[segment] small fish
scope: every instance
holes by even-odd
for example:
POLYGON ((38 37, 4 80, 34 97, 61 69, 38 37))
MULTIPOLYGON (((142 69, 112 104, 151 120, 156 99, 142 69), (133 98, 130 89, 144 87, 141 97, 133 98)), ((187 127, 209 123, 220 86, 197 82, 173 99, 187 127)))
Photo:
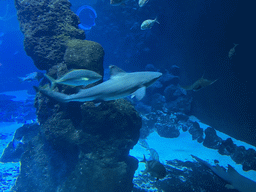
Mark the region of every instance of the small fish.
POLYGON ((204 75, 194 83, 192 85, 188 86, 181 86, 183 89, 188 90, 198 91, 201 90, 201 89, 206 87, 216 82, 218 79, 214 80, 215 81, 208 80, 203 78, 204 75))
POLYGON ((39 72, 33 72, 28 74, 24 77, 17 77, 21 80, 19 81, 25 82, 29 82, 37 80, 38 81, 43 78, 43 73, 39 72))
POLYGON ((140 6, 138 7, 142 7, 150 0, 139 0, 138 5, 140 6))
POLYGON ((149 146, 146 140, 144 139, 140 139, 139 142, 140 145, 144 148, 150 152, 150 160, 154 160, 159 161, 159 155, 155 149, 149 147, 149 146))
POLYGON ((149 146, 146 140, 144 139, 140 139, 139 142, 140 145, 144 148, 148 150, 149 148, 149 146))
POLYGON ((149 19, 144 21, 143 22, 141 25, 141 30, 144 30, 151 29, 155 23, 161 24, 157 21, 157 18, 156 18, 153 20, 149 19))
POLYGON ((53 89, 56 85, 57 84, 62 84, 72 86, 86 86, 93 83, 98 81, 102 79, 102 76, 95 72, 90 70, 82 69, 76 69, 78 70, 73 70, 67 73, 63 76, 60 78, 56 80, 49 76, 45 74, 45 76, 51 83, 51 89, 53 89))
POLYGON ((110 0, 110 4, 113 6, 125 5, 123 4, 125 4, 127 0, 110 0))
POLYGON ((240 45, 238 44, 233 43, 234 45, 234 47, 230 49, 228 56, 230 58, 230 60, 235 53, 235 50, 236 46, 240 45))
POLYGON ((167 173, 165 168, 164 165, 159 162, 160 161, 154 160, 146 160, 145 156, 144 154, 143 159, 144 160, 140 161, 146 163, 146 170, 143 171, 143 173, 148 173, 146 172, 150 173, 150 175, 157 178, 157 180, 161 179, 165 177, 167 173))
POLYGON ((149 150, 150 154, 150 159, 152 160, 159 161, 159 156, 158 152, 154 149, 152 148, 147 149, 149 150))

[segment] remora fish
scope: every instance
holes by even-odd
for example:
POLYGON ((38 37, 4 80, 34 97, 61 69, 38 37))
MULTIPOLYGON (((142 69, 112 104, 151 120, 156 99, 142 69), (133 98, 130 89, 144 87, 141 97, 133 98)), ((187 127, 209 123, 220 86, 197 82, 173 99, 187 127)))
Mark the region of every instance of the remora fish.
POLYGON ((110 73, 111 75, 110 79, 93 87, 86 89, 81 89, 77 94, 68 95, 50 90, 51 89, 35 88, 35 89, 52 98, 60 102, 67 102, 76 101, 80 102, 93 101, 106 101, 113 100, 125 97, 132 94, 139 100, 143 98, 145 94, 146 88, 152 84, 163 75, 159 72, 137 72, 127 73, 121 69, 111 64, 110 68, 110 73))
POLYGON ((146 163, 146 170, 142 172, 145 173, 149 172, 151 176, 158 178, 156 179, 158 180, 164 178, 166 175, 166 170, 163 164, 162 165, 159 161, 155 160, 146 160, 145 156, 144 154, 143 159, 144 160, 140 161, 146 163))
POLYGON ((95 72, 90 70, 82 69, 76 69, 78 70, 73 70, 67 73, 63 76, 60 78, 56 80, 49 76, 45 74, 45 76, 51 83, 51 89, 53 89, 56 85, 57 84, 62 84, 72 86, 81 86, 81 85, 85 86, 89 84, 91 84, 98 81, 102 79, 102 76, 95 72))
POLYGON ((217 79, 213 81, 209 80, 203 78, 204 75, 194 83, 192 85, 188 86, 181 86, 182 88, 186 90, 190 90, 197 91, 210 85, 216 82, 217 80, 217 79))
POLYGON ((229 189, 236 189, 241 192, 256 192, 256 182, 239 174, 232 166, 228 165, 228 170, 218 165, 214 166, 211 165, 207 162, 193 155, 190 155, 200 163, 206 166, 211 169, 214 173, 224 180, 229 183, 225 187, 229 189))

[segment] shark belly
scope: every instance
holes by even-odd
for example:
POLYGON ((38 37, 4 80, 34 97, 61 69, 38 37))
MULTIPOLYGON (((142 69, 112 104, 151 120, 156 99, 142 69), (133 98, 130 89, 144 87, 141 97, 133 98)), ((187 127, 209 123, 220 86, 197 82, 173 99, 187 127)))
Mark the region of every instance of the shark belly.
POLYGON ((118 99, 128 96, 134 92, 139 88, 141 88, 138 86, 133 84, 133 85, 127 81, 123 83, 119 81, 111 80, 109 80, 93 87, 86 89, 81 90, 81 91, 76 94, 71 95, 67 96, 66 100, 67 102, 74 101, 84 102, 89 101, 95 101, 93 100, 100 101, 106 101, 118 99))

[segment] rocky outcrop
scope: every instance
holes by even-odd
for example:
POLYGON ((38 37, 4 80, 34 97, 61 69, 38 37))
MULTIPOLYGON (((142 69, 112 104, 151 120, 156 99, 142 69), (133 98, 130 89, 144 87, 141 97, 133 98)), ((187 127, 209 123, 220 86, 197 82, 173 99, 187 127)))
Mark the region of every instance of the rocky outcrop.
MULTIPOLYGON (((198 163, 187 161, 184 162, 179 160, 171 160, 166 162, 165 167, 167 172, 167 176, 162 180, 157 181, 157 180, 148 174, 140 175, 134 179, 135 184, 133 192, 147 192, 149 188, 155 189, 157 191, 163 191, 170 192, 174 191, 176 192, 180 191, 185 192, 190 192, 194 191, 201 192, 205 191, 210 192, 217 192, 215 191, 223 192, 230 191, 225 188, 226 182, 214 174, 211 173, 206 166, 201 165, 198 163)), ((234 190, 229 190, 232 191, 234 190)))
MULTIPOLYGON (((92 102, 81 103, 73 102, 66 104, 61 104, 38 93, 36 97, 35 104, 37 117, 40 127, 38 134, 29 141, 22 155, 20 172, 13 190, 19 192, 67 191, 71 192, 112 192, 116 191, 131 192, 133 187, 132 181, 134 172, 137 168, 138 161, 129 155, 129 150, 137 143, 142 123, 141 118, 134 108, 128 101, 120 99, 115 101, 103 102, 97 106, 92 102)), ((24 45, 27 55, 31 57, 38 69, 46 70, 48 75, 57 79, 71 69, 89 69, 103 75, 103 63, 104 51, 101 45, 95 42, 85 40, 84 31, 78 29, 79 19, 70 9, 71 3, 67 0, 15 0, 20 25, 25 37, 24 45)), ((57 85, 55 91, 71 94, 78 90, 62 85, 57 85)))
POLYGON ((128 101, 120 99, 115 101, 105 102, 96 107, 93 102, 88 102, 82 105, 77 106, 79 110, 75 113, 71 113, 73 106, 69 105, 55 113, 42 123, 40 133, 31 141, 21 159, 21 172, 17 180, 14 190, 21 191, 56 191, 57 187, 61 191, 107 191, 111 192, 116 191, 131 191, 133 187, 132 183, 133 175, 137 167, 138 161, 134 158, 129 156, 129 151, 137 142, 139 138, 139 132, 141 125, 141 119, 133 107, 128 101))
POLYGON ((220 137, 218 135, 215 129, 211 127, 207 127, 205 130, 201 128, 199 123, 195 121, 190 120, 186 114, 179 112, 168 113, 163 111, 158 110, 155 112, 150 112, 143 115, 142 122, 142 127, 140 131, 140 139, 146 139, 149 134, 156 130, 158 134, 162 137, 171 138, 178 138, 182 130, 184 132, 188 131, 192 136, 192 140, 197 140, 197 142, 202 143, 205 147, 218 150, 218 153, 222 155, 227 155, 231 157, 234 162, 241 164, 244 171, 252 170, 256 170, 256 151, 251 148, 247 149, 243 146, 238 146, 233 142, 232 138, 228 138, 224 140, 220 137))
POLYGON ((24 47, 27 54, 29 56, 32 58, 36 67, 41 70, 47 70, 58 63, 62 62, 66 47, 66 41, 69 39, 85 39, 85 34, 83 30, 78 29, 79 19, 77 15, 70 10, 71 4, 68 0, 56 0, 58 1, 50 0, 39 1, 33 0, 15 0, 15 4, 17 11, 18 19, 20 23, 20 28, 24 35, 24 47))
POLYGON ((0 162, 4 163, 9 162, 19 162, 21 158, 21 157, 25 150, 28 144, 34 137, 38 135, 39 130, 40 126, 38 124, 34 123, 30 124, 25 124, 21 127, 16 130, 12 141, 11 141, 5 149, 0 159, 0 162))

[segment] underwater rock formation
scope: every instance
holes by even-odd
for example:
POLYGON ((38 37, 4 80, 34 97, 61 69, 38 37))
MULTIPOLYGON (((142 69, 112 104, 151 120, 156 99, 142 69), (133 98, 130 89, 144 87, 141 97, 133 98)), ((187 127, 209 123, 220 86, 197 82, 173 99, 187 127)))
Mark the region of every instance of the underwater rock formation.
MULTIPOLYGON (((156 130, 158 134, 162 137, 171 138, 178 138, 182 130, 184 132, 188 131, 192 136, 192 140, 197 140, 198 143, 202 143, 205 147, 218 150, 218 153, 222 155, 227 155, 231 157, 233 161, 237 163, 242 165, 244 171, 252 170, 256 170, 256 151, 252 148, 247 149, 243 146, 238 146, 234 144, 232 139, 228 138, 224 140, 218 136, 216 130, 210 126, 206 129, 201 128, 199 123, 195 121, 191 121, 187 115, 181 112, 175 112, 169 113, 169 111, 166 112, 159 110, 155 112, 142 113, 142 127, 140 130, 140 139, 146 139, 148 135, 156 130)), ((141 108, 137 108, 137 110, 141 109, 141 108)), ((145 110, 142 107, 143 112, 145 110)))
POLYGON ((21 127, 16 130, 12 141, 9 143, 7 147, 2 154, 1 159, 0 157, 0 162, 4 163, 9 162, 19 162, 21 158, 21 156, 24 152, 26 147, 27 146, 29 141, 31 141, 33 137, 34 137, 38 134, 40 126, 38 124, 34 123, 32 124, 25 124, 21 127))
POLYGON ((168 125, 156 124, 155 126, 157 130, 157 132, 161 137, 172 138, 177 138, 180 134, 179 129, 174 125, 168 125))
MULTIPOLYGON (((167 171, 167 176, 162 180, 157 180, 148 174, 144 174, 134 178, 134 187, 133 192, 148 192, 148 189, 154 189, 151 191, 179 192, 193 192, 191 191, 200 192, 205 192, 203 191, 212 192, 226 192, 225 184, 227 183, 217 176, 208 171, 206 167, 194 162, 188 161, 172 160, 166 162, 165 167, 167 171)), ((235 190, 228 190, 229 191, 237 191, 235 190)))
MULTIPOLYGON (((19 192, 29 191, 37 192, 41 191, 96 192, 109 192, 118 191, 129 192, 133 189, 132 179, 138 164, 137 160, 129 155, 129 150, 137 143, 142 123, 141 118, 132 105, 127 101, 122 99, 114 101, 104 102, 97 106, 92 102, 81 103, 71 102, 67 104, 61 104, 38 93, 35 100, 36 113, 40 128, 37 136, 33 137, 27 145, 21 157, 21 169, 13 190, 19 192)), ((46 71, 48 75, 56 79, 72 69, 89 69, 103 75, 103 63, 104 51, 101 45, 95 42, 85 40, 84 31, 78 29, 79 19, 70 9, 71 3, 67 0, 47 0, 43 1, 31 0, 15 0, 19 20, 21 29, 25 36, 24 45, 27 55, 32 58, 37 68, 46 71)), ((64 85, 56 85, 56 90, 70 95, 78 90, 64 85)))
POLYGON ((191 128, 190 126, 189 132, 192 136, 192 140, 196 140, 200 143, 199 141, 203 142, 201 141, 203 141, 202 136, 203 138, 203 129, 201 128, 200 127, 199 123, 195 122, 193 122, 191 128))
POLYGON ((40 1, 32 0, 15 0, 15 4, 17 11, 18 19, 20 23, 20 28, 24 35, 24 47, 27 54, 29 56, 32 58, 36 67, 41 70, 47 70, 58 63, 62 62, 66 47, 65 44, 66 40, 71 39, 85 39, 85 34, 83 30, 78 29, 79 19, 77 15, 70 10, 71 4, 68 0, 59 0, 55 1, 51 0, 40 1))
POLYGON ((121 99, 116 101, 104 102, 97 107, 91 102, 87 102, 80 106, 80 110, 75 113, 72 109, 72 105, 66 107, 66 108, 55 113, 42 123, 40 133, 30 141, 21 159, 21 172, 14 187, 15 191, 54 191, 58 188, 59 191, 80 191, 78 192, 89 191, 123 191, 128 192, 132 190, 132 181, 134 172, 137 168, 138 161, 134 158, 129 156, 129 151, 137 142, 139 138, 139 130, 141 126, 141 119, 131 104, 125 100, 121 99))
MULTIPOLYGON (((144 103, 152 107, 152 111, 157 110, 162 110, 172 112, 183 112, 187 114, 191 112, 191 108, 192 98, 191 96, 187 94, 186 90, 182 89, 178 84, 180 80, 179 76, 176 76, 180 74, 180 68, 174 65, 172 66, 171 67, 171 74, 169 71, 165 70, 162 75, 161 78, 148 88, 147 89, 147 94, 145 98, 143 100, 144 103)), ((145 70, 150 71, 161 71, 155 67, 151 64, 148 64, 145 68, 145 70)))
POLYGON ((217 137, 216 130, 210 127, 209 127, 204 131, 205 133, 205 139, 203 143, 204 146, 210 148, 214 149, 218 149, 221 143, 222 143, 222 139, 218 136, 217 137))
POLYGON ((99 74, 103 75, 103 67, 102 63, 103 63, 104 50, 103 50, 101 45, 95 42, 91 41, 85 41, 77 39, 72 39, 74 40, 69 40, 67 43, 67 48, 64 56, 64 60, 68 65, 67 67, 70 69, 84 68, 89 69, 93 71, 98 71, 99 74))

